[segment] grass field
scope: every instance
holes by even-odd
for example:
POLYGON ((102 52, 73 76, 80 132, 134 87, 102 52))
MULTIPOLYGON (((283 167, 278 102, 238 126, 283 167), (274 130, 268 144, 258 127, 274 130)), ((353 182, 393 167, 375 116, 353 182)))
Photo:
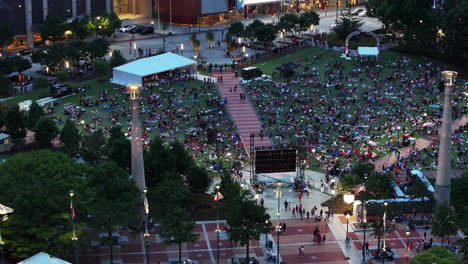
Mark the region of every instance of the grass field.
MULTIPOLYGON (((316 141, 309 145, 309 158, 313 147, 317 152, 315 156, 321 157, 319 165, 325 164, 327 160, 342 156, 338 153, 357 150, 364 152, 372 150, 376 160, 388 153, 395 147, 398 133, 401 141, 404 136, 417 138, 426 134, 427 130, 421 126, 425 122, 440 123, 441 108, 430 106, 435 105, 441 106, 441 97, 420 85, 414 84, 425 75, 427 61, 411 57, 405 68, 397 70, 390 65, 402 55, 392 52, 382 52, 376 65, 367 67, 363 65, 356 66, 356 60, 344 60, 339 52, 317 48, 309 48, 289 55, 280 57, 254 65, 270 76, 276 70, 276 74, 272 81, 254 81, 246 86, 251 99, 264 123, 269 126, 269 132, 276 145, 287 145, 310 140, 316 141), (300 65, 293 76, 281 78, 275 68, 289 61, 300 65), (376 98, 385 100, 372 102, 364 99, 363 94, 372 95, 377 94, 376 98), (343 78, 339 78, 339 71, 334 66, 335 62, 343 62, 343 78), (340 135, 352 135, 355 139, 345 143, 339 141, 340 135), (371 77, 367 76, 369 72, 381 72, 371 77), (365 70, 352 76, 351 71, 365 70), (390 81, 387 76, 399 76, 390 81), (325 86, 315 86, 315 83, 328 84, 325 86), (336 84, 343 84, 341 88, 335 88, 336 84), (328 120, 323 120, 323 117, 332 117, 328 120), (398 132, 396 126, 401 128, 398 132), (427 117, 422 116, 426 113, 427 117)), ((456 102, 461 106, 466 106, 466 98, 456 102)), ((349 159, 340 158, 341 164, 346 163, 349 159)), ((457 152, 454 152, 454 160, 461 155, 457 152)), ((465 140, 458 148, 466 148, 465 140)), ((432 157, 426 157, 431 164, 432 157)))

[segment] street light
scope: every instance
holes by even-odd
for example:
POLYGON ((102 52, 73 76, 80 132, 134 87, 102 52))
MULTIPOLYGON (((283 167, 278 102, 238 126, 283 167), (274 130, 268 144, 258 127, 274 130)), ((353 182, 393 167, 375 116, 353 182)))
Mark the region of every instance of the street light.
POLYGON ((1 264, 4 264, 4 256, 3 247, 5 243, 4 242, 2 238, 2 228, 3 222, 7 220, 7 215, 13 213, 14 210, 13 209, 6 206, 4 206, 0 204, 0 217, 1 215, 0 222, 0 258, 1 264))
POLYGON ((407 243, 406 241, 407 246, 405 256, 406 254, 406 263, 408 263, 409 249, 409 240, 410 230, 409 226, 406 226, 405 231, 406 231, 407 243))
POLYGON ((74 251, 74 263, 79 263, 78 253, 77 242, 78 239, 76 235, 74 217, 75 219, 75 213, 73 205, 74 190, 70 190, 69 193, 70 199, 70 203, 71 217, 73 233, 72 240, 74 251))
MULTIPOLYGON (((265 234, 265 245, 267 248, 268 244, 268 235, 269 231, 266 231, 265 234)), ((265 225, 268 225, 269 221, 267 220, 265 220, 265 225)))
POLYGON ((220 237, 219 220, 219 212, 218 199, 220 198, 219 193, 220 185, 216 185, 216 195, 215 199, 216 205, 216 224, 217 222, 216 233, 217 242, 216 244, 217 248, 216 263, 217 264, 219 264, 219 241, 220 237))
POLYGON ((277 246, 276 263, 279 264, 279 258, 280 254, 279 247, 280 244, 279 239, 281 231, 280 220, 280 203, 281 191, 281 187, 282 183, 278 181, 277 186, 277 224, 276 228, 277 234, 277 246))
POLYGON ((152 37, 154 37, 154 21, 151 21, 152 29, 153 27, 152 37))
POLYGON ((339 2, 340 1, 336 0, 336 20, 335 23, 338 19, 338 6, 339 2))
POLYGON ((397 131, 397 148, 401 147, 400 146, 400 142, 399 144, 400 139, 400 135, 399 132, 401 128, 400 126, 396 126, 395 128, 397 131))
POLYGON ((182 42, 180 45, 182 55, 183 57, 184 45, 182 42))
MULTIPOLYGON (((363 263, 365 263, 366 259, 366 234, 367 222, 365 214, 364 216, 365 211, 364 208, 366 204, 364 199, 362 199, 362 203, 361 208, 362 208, 361 219, 362 219, 361 224, 364 228, 363 239, 363 246, 362 251, 363 263)), ((368 176, 367 172, 365 175, 364 173, 364 187, 366 187, 367 180, 368 176)))
POLYGON ((332 193, 332 207, 331 214, 333 217, 334 213, 334 199, 335 191, 333 188, 332 193))
POLYGON ((346 226, 347 224, 346 229, 346 241, 348 241, 349 237, 349 231, 348 233, 349 229, 349 221, 350 215, 348 212, 346 215, 346 226))
POLYGON ((314 148, 312 148, 312 160, 313 164, 312 162, 312 167, 315 167, 315 155, 316 149, 314 148))
POLYGON ((136 55, 137 51, 136 53, 137 47, 137 46, 136 42, 133 43, 134 55, 136 59, 136 57, 137 53, 136 55))
POLYGON ((150 264, 149 251, 149 237, 150 235, 148 231, 149 211, 149 204, 147 198, 147 193, 148 189, 145 185, 145 187, 143 187, 144 199, 145 219, 146 217, 145 226, 145 231, 144 235, 145 245, 145 256, 146 264, 150 264))
POLYGON ((386 218, 388 202, 384 202, 385 210, 384 208, 383 224, 383 246, 382 246, 384 251, 385 251, 386 245, 386 218))

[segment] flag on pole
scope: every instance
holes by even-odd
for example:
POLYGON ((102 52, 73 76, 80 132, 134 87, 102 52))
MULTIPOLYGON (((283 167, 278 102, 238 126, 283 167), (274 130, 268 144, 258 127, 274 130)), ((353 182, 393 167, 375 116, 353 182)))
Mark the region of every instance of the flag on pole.
POLYGON ((410 252, 409 246, 407 246, 405 252, 405 257, 408 257, 409 256, 409 252, 410 252))
POLYGON ((71 214, 71 218, 74 219, 76 215, 75 212, 73 205, 73 203, 74 202, 70 201, 70 208, 71 214))
POLYGON ((216 201, 216 202, 223 199, 225 197, 218 191, 214 197, 214 201, 216 201))
POLYGON ((360 185, 356 185, 353 189, 357 195, 360 191, 361 192, 364 191, 365 193, 366 189, 366 186, 363 184, 358 184, 360 185))
POLYGON ((149 214, 149 204, 146 196, 144 199, 144 205, 146 214, 149 214))

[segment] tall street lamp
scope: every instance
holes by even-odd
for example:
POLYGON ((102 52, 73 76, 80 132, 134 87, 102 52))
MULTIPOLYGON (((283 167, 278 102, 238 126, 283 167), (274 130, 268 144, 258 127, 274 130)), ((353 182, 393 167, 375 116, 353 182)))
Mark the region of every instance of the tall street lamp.
POLYGON ((338 8, 339 0, 336 0, 336 22, 338 19, 338 8))
POLYGON ((348 241, 349 237, 349 221, 350 215, 348 212, 346 215, 346 241, 348 241))
MULTIPOLYGON (((265 245, 267 248, 268 244, 268 235, 269 231, 266 231, 265 234, 265 245)), ((268 225, 269 221, 270 220, 265 220, 265 225, 268 225)))
MULTIPOLYGON (((345 203, 347 203, 349 205, 354 202, 355 198, 356 197, 352 194, 345 194, 343 197, 345 203)), ((348 225, 350 214, 348 213, 346 214, 347 224, 346 237, 346 241, 350 240, 349 239, 348 232, 349 223, 348 225)))
POLYGON ((279 264, 280 250, 280 244, 279 239, 281 231, 280 220, 280 206, 281 188, 281 182, 278 182, 277 185, 277 224, 276 228, 277 236, 277 248, 276 263, 279 264))
POLYGON ((151 21, 152 29, 153 27, 152 37, 154 37, 154 21, 151 21))
POLYGON ((334 216, 334 199, 335 191, 333 188, 332 193, 332 206, 331 215, 334 216))
POLYGON ((0 222, 0 263, 2 264, 6 263, 4 261, 4 256, 3 247, 5 243, 4 242, 2 236, 2 228, 3 222, 7 220, 7 215, 13 213, 14 210, 13 209, 6 206, 4 206, 0 204, 0 217, 1 215, 0 222))
POLYGON ((214 200, 216 203, 216 225, 217 223, 216 231, 216 235, 217 241, 216 245, 217 247, 216 264, 219 264, 219 241, 220 237, 219 218, 219 204, 218 206, 219 200, 220 200, 224 198, 220 192, 219 193, 220 185, 216 185, 216 193, 214 199, 214 200))
MULTIPOLYGON (((367 220, 365 214, 364 216, 365 211, 365 207, 366 203, 364 199, 362 199, 362 211, 361 215, 362 221, 362 226, 364 227, 363 240, 363 244, 362 253, 363 263, 365 263, 366 259, 366 236, 367 220)), ((368 174, 364 174, 364 187, 366 188, 366 186, 368 174)), ((368 190, 364 190, 366 191, 368 190)))
POLYGON ((144 235, 145 245, 145 258, 146 264, 150 264, 149 251, 149 237, 150 235, 148 231, 149 211, 149 205, 147 197, 147 194, 148 188, 146 187, 143 188, 144 198, 145 218, 145 231, 144 235))
POLYGON ((405 251, 406 261, 404 262, 408 263, 409 249, 410 251, 409 244, 409 240, 410 230, 409 226, 406 226, 405 230, 406 232, 407 241, 406 242, 407 246, 406 244, 406 253, 405 251))
POLYGON ((314 148, 312 148, 312 167, 315 167, 315 155, 316 149, 314 148))
POLYGON ((401 147, 400 146, 400 135, 399 133, 401 128, 400 126, 396 126, 395 128, 397 131, 397 148, 401 147))
POLYGON ((181 47, 181 53, 183 57, 184 46, 183 42, 182 44, 181 42, 180 49, 181 47))
POLYGON ((74 190, 70 190, 69 193, 70 199, 70 203, 71 217, 73 233, 72 240, 74 252, 73 254, 74 256, 74 263, 79 263, 78 252, 77 241, 78 239, 76 235, 74 217, 75 219, 75 211, 73 205, 74 190))

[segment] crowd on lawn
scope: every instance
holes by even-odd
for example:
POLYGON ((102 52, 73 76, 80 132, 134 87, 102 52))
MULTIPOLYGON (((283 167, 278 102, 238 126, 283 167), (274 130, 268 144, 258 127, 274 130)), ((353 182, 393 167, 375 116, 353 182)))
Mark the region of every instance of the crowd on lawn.
MULTIPOLYGON (((402 157, 394 164, 386 164, 382 169, 388 170, 403 169, 407 166, 424 169, 434 169, 437 152, 437 141, 424 150, 415 150, 415 139, 426 134, 437 136, 437 128, 441 126, 443 93, 444 84, 440 81, 441 77, 440 70, 429 62, 413 62, 410 58, 400 57, 382 65, 356 61, 349 65, 332 58, 325 62, 319 55, 295 60, 301 66, 296 70, 296 74, 289 78, 268 78, 245 83, 244 86, 253 104, 257 107, 264 125, 260 133, 268 133, 278 146, 289 147, 303 146, 316 165, 332 175, 337 175, 351 169, 353 162, 360 161, 374 163, 378 157, 391 152, 402 146, 411 146, 413 150, 409 158, 402 157), (426 157, 433 157, 432 161, 426 157)), ((454 102, 453 115, 455 119, 467 114, 465 93, 468 85, 464 80, 458 79, 457 88, 451 93, 454 102)), ((454 144, 452 149, 456 157, 456 166, 461 169, 466 168, 466 139, 462 135, 466 130, 466 126, 453 134, 454 144)))
MULTIPOLYGON (((142 128, 143 133, 142 139, 145 146, 149 146, 154 136, 158 136, 165 142, 176 140, 192 151, 194 158, 204 157, 206 162, 215 169, 222 169, 218 158, 224 161, 228 159, 246 161, 240 137, 235 131, 233 124, 224 106, 225 102, 219 97, 214 83, 197 81, 190 74, 175 73, 158 75, 158 79, 143 86, 140 97, 142 128), (212 142, 208 142, 209 133, 212 133, 212 142)), ((131 137, 131 118, 129 96, 125 86, 116 86, 112 89, 103 89, 96 98, 86 95, 87 91, 81 93, 76 105, 69 104, 64 107, 64 114, 84 126, 86 135, 100 128, 107 134, 112 126, 120 126, 126 129, 125 134, 131 137), (83 123, 79 120, 86 111, 91 115, 91 122, 83 123)))

